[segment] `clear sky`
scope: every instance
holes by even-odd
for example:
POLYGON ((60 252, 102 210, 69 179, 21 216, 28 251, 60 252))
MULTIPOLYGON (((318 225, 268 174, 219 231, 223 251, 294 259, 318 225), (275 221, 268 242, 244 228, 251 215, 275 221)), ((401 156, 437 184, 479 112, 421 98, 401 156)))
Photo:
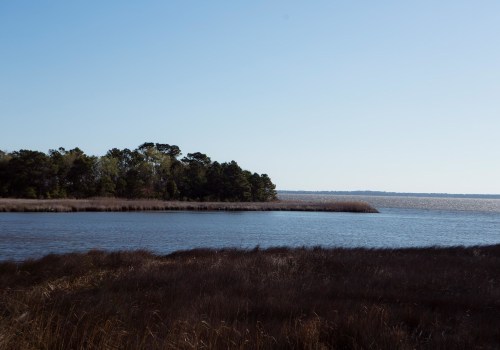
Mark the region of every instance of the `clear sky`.
POLYGON ((74 1, 4 0, 0 2, 0 149, 6 151, 80 147, 88 154, 103 155, 110 147, 133 148, 146 141, 176 144, 185 153, 200 151, 221 162, 235 160, 245 169, 268 174, 281 190, 378 190, 415 192, 500 193, 500 2, 496 0, 384 1, 125 1, 74 1))

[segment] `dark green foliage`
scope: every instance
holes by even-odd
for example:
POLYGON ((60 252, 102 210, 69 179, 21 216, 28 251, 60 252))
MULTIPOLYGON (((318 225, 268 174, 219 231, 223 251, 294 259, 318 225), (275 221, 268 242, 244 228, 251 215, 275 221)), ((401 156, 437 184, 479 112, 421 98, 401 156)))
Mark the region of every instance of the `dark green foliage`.
POLYGON ((39 151, 22 150, 11 153, 0 152, 0 196, 5 197, 40 198, 85 198, 97 196, 131 198, 151 198, 169 200, 226 201, 268 201, 276 199, 275 186, 266 174, 261 175, 241 169, 235 161, 224 163, 213 162, 207 155, 199 152, 191 153, 179 160, 181 153, 180 147, 174 145, 146 142, 133 150, 112 148, 103 157, 88 156, 78 148, 67 151, 63 148, 49 151, 48 155, 39 151))
POLYGON ((6 176, 7 190, 9 195, 27 198, 50 197, 50 193, 53 185, 53 179, 55 175, 55 170, 48 156, 42 152, 26 150, 20 150, 10 154, 11 158, 7 163, 5 168, 6 176))
POLYGON ((0 196, 5 196, 8 192, 9 185, 8 180, 8 164, 10 159, 9 155, 2 151, 0 151, 0 196))
POLYGON ((223 196, 227 199, 232 200, 236 200, 241 199, 244 201, 251 201, 251 187, 248 176, 248 172, 244 173, 235 161, 231 161, 230 163, 226 163, 222 164, 223 196))

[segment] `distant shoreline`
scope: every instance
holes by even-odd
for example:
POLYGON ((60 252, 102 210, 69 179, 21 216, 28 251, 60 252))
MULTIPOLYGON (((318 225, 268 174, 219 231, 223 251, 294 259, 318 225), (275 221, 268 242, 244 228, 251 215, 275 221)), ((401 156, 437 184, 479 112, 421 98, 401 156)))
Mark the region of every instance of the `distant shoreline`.
POLYGON ((142 199, 136 200, 113 198, 71 199, 26 199, 0 198, 0 212, 112 212, 135 211, 166 211, 170 210, 189 211, 300 211, 333 212, 372 213, 378 213, 377 209, 362 201, 334 201, 330 202, 288 201, 256 202, 202 202, 147 200, 142 199))
POLYGON ((500 194, 460 194, 438 193, 423 193, 401 192, 370 191, 312 191, 290 190, 277 190, 278 196, 281 194, 306 195, 336 195, 343 196, 347 195, 352 196, 374 196, 397 197, 417 197, 440 198, 460 198, 483 199, 500 199, 500 194))

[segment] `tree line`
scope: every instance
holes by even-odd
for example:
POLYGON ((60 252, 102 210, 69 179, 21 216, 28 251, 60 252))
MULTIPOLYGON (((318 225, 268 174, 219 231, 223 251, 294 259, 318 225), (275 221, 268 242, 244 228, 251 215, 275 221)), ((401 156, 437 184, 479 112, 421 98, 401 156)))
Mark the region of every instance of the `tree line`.
POLYGON ((268 201, 276 199, 275 186, 267 174, 260 175, 243 169, 234 161, 222 163, 212 160, 205 154, 199 152, 189 153, 181 159, 182 152, 177 145, 146 142, 133 150, 112 148, 103 156, 89 156, 78 148, 67 150, 63 148, 50 150, 47 154, 42 152, 24 149, 9 153, 0 151, 0 197, 36 198, 83 198, 103 196, 108 197, 135 198, 150 198, 168 200, 227 201, 268 201))

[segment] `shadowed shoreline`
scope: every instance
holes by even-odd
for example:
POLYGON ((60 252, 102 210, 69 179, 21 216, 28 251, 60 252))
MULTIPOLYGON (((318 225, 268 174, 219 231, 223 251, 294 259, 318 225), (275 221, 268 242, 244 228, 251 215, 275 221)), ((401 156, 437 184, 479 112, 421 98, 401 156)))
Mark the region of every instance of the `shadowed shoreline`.
POLYGON ((214 349, 283 349, 287 348, 310 349, 330 348, 349 349, 466 349, 471 348, 494 349, 500 344, 500 281, 497 276, 500 263, 500 245, 463 248, 366 249, 278 248, 245 250, 229 249, 216 250, 204 249, 177 252, 162 257, 145 251, 113 252, 91 251, 87 253, 55 255, 20 263, 8 262, 0 263, 0 349, 74 348, 169 349, 209 348, 214 349))
POLYGON ((372 213, 378 213, 378 211, 366 202, 358 201, 315 202, 295 201, 249 202, 203 202, 146 200, 142 199, 132 200, 113 198, 73 199, 55 199, 49 200, 0 198, 0 212, 83 212, 87 211, 94 212, 149 211, 181 210, 190 211, 312 211, 335 212, 372 213))

